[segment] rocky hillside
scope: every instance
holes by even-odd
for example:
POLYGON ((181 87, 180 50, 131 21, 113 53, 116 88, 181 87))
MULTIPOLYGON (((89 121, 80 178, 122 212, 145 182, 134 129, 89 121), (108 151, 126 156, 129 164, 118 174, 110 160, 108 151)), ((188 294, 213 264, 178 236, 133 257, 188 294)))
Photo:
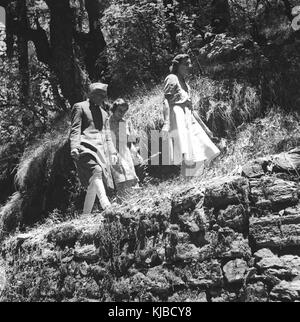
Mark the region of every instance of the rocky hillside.
POLYGON ((0 283, 2 300, 19 301, 182 301, 220 302, 229 301, 300 301, 300 174, 300 148, 288 152, 257 159, 244 165, 239 175, 228 176, 194 184, 186 184, 184 188, 163 195, 159 190, 147 200, 142 195, 133 205, 129 202, 106 213, 106 221, 102 225, 97 214, 75 218, 67 222, 49 222, 27 232, 7 238, 1 246, 2 263, 0 283))

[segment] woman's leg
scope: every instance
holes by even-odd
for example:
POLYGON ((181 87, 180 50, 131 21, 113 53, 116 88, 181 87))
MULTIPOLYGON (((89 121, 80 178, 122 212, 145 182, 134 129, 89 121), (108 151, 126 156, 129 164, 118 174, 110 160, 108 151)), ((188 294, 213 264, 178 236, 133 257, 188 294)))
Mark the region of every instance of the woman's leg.
POLYGON ((205 165, 204 161, 196 162, 190 164, 183 161, 182 165, 181 166, 181 176, 185 178, 186 179, 191 179, 194 177, 199 177, 203 176, 204 172, 205 165))
POLYGON ((175 129, 176 133, 174 133, 174 138, 175 144, 174 149, 178 149, 180 150, 175 152, 179 153, 178 152, 185 156, 185 158, 187 158, 188 150, 188 140, 186 124, 185 113, 183 109, 179 106, 174 106, 173 111, 174 111, 175 121, 175 129))

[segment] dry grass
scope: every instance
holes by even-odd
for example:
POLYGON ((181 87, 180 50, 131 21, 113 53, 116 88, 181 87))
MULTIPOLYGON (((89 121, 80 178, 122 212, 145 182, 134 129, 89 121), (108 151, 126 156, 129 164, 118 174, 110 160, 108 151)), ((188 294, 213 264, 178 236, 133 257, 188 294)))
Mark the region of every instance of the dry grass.
POLYGON ((159 129, 163 122, 162 107, 164 97, 163 92, 162 86, 156 86, 150 91, 142 90, 140 91, 132 97, 128 99, 129 101, 130 109, 128 113, 128 117, 136 128, 140 131, 144 131, 147 132, 154 129, 159 129))
POLYGON ((15 179, 17 185, 21 191, 36 186, 36 181, 41 181, 43 174, 45 170, 45 166, 53 161, 54 154, 61 145, 67 140, 69 131, 68 120, 64 119, 60 120, 52 132, 46 134, 28 147, 25 151, 22 157, 18 166, 17 173, 15 179))
POLYGON ((6 203, 0 210, 0 240, 6 236, 13 230, 17 227, 20 220, 20 213, 22 201, 21 193, 17 192, 10 197, 6 203))
MULTIPOLYGON (((3 231, 10 231, 18 227, 21 222, 33 219, 33 223, 37 219, 41 218, 45 209, 45 200, 43 200, 51 179, 54 175, 53 170, 56 155, 57 151, 63 147, 67 139, 68 127, 61 127, 61 121, 53 131, 38 140, 26 149, 20 161, 15 178, 15 182, 18 192, 13 195, 0 210, 0 221, 3 231)), ((65 171, 62 167, 61 172, 65 171)))
MULTIPOLYGON (((206 77, 198 77, 190 81, 192 101, 195 109, 204 117, 213 131, 218 135, 222 135, 232 134, 241 123, 250 121, 261 114, 259 96, 256 90, 249 85, 236 82, 230 82, 230 86, 227 82, 213 80, 206 77)), ((130 106, 128 117, 139 132, 142 137, 154 129, 160 130, 162 126, 163 122, 162 106, 164 97, 163 86, 160 85, 155 87, 151 90, 141 89, 134 95, 128 98, 130 106)))
POLYGON ((202 176, 186 180, 179 177, 162 182, 157 185, 148 184, 144 186, 142 190, 128 197, 124 203, 138 208, 141 204, 152 205, 153 201, 163 202, 170 199, 173 193, 183 188, 198 185, 205 187, 205 183, 209 180, 228 175, 234 175, 239 174, 242 166, 250 160, 260 157, 278 153, 292 149, 300 144, 300 129, 299 116, 295 113, 286 113, 279 110, 271 110, 263 119, 256 119, 253 123, 244 124, 239 127, 235 138, 229 141, 226 152, 223 152, 210 166, 205 168, 202 176))

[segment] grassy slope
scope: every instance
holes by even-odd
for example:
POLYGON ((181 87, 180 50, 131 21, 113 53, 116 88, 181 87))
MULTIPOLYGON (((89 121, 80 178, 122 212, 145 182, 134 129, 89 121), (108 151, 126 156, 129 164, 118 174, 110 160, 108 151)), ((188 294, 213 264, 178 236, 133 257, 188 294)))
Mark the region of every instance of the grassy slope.
MULTIPOLYGON (((238 131, 236 138, 229 143, 228 149, 205 173, 203 177, 186 181, 179 178, 174 178, 155 184, 149 183, 143 186, 141 190, 131 193, 121 205, 115 208, 113 214, 118 213, 127 214, 122 218, 126 221, 126 216, 138 219, 143 217, 160 225, 166 220, 168 221, 171 207, 172 195, 189 187, 205 187, 209 185, 210 178, 216 180, 225 174, 234 175, 240 172, 239 167, 248 160, 264 155, 281 151, 297 145, 300 141, 300 125, 292 115, 284 115, 278 112, 271 112, 265 117, 245 126, 238 131)), ((6 239, 2 247, 10 257, 6 260, 15 263, 6 271, 9 275, 9 284, 6 289, 5 298, 10 301, 40 301, 52 290, 57 291, 56 280, 56 275, 61 273, 65 264, 61 262, 56 270, 48 267, 48 261, 55 254, 64 257, 68 252, 68 248, 64 251, 57 250, 49 240, 52 231, 64 229, 75 229, 81 232, 82 236, 79 241, 80 245, 91 244, 106 246, 113 242, 115 251, 120 249, 119 243, 126 230, 118 223, 109 224, 101 228, 98 213, 96 212, 88 216, 81 216, 76 213, 67 218, 54 213, 43 222, 30 229, 24 234, 15 234, 6 239), (22 242, 22 252, 16 252, 16 245, 22 242), (22 289, 25 284, 28 291, 22 289)), ((100 293, 96 293, 97 299, 106 300, 115 300, 110 293, 110 286, 114 285, 118 289, 124 287, 113 270, 110 274, 106 274, 99 287, 100 293)), ((95 284, 78 286, 83 291, 74 297, 82 300, 86 291, 93 288, 95 284)), ((185 293, 179 299, 183 300, 186 296, 190 299, 199 300, 199 294, 185 293)), ((165 246, 159 243, 155 245, 155 249, 160 249, 165 246)), ((122 258, 118 250, 114 259, 122 258)), ((59 297, 55 300, 59 301, 63 298, 59 297)), ((83 283, 91 281, 84 279, 83 283)), ((146 248, 151 249, 150 243, 146 248)), ((129 287, 125 282, 125 289, 129 287)), ((169 278, 176 279, 173 275, 169 278)))
MULTIPOLYGON (((122 211, 126 211, 129 209, 133 212, 140 207, 145 207, 150 209, 159 205, 163 207, 171 200, 171 196, 183 188, 191 187, 196 185, 205 186, 210 180, 227 175, 235 175, 240 173, 242 166, 248 161, 260 157, 285 151, 297 146, 300 144, 300 124, 296 116, 292 114, 286 114, 279 111, 272 110, 263 118, 254 120, 252 123, 242 125, 237 132, 236 137, 228 142, 227 150, 222 153, 209 167, 205 168, 202 177, 193 178, 188 181, 179 177, 171 178, 164 181, 156 181, 154 184, 151 180, 143 185, 141 189, 130 193, 124 200, 122 205, 117 208, 122 211)), ((74 224, 84 226, 90 219, 92 225, 95 220, 94 216, 82 218, 77 213, 67 219, 54 213, 42 224, 38 223, 34 229, 29 228, 34 235, 38 235, 44 231, 48 231, 55 224, 70 220, 74 224)))
MULTIPOLYGON (((272 109, 265 117, 253 119, 260 113, 257 104, 257 97, 253 88, 247 86, 242 92, 241 85, 234 83, 232 93, 228 93, 221 83, 207 78, 196 78, 191 83, 193 104, 201 114, 201 109, 207 109, 207 98, 212 98, 208 105, 211 109, 207 112, 214 115, 217 109, 222 110, 220 121, 228 128, 232 129, 229 136, 227 151, 217 158, 210 167, 205 169, 202 178, 196 178, 188 183, 177 177, 154 185, 150 183, 145 185, 141 191, 130 195, 125 202, 132 205, 140 198, 139 193, 146 201, 154 198, 153 194, 158 193, 158 199, 163 198, 164 194, 168 195, 178 188, 188 184, 193 185, 195 180, 203 182, 209 179, 227 174, 238 173, 240 166, 250 159, 287 150, 299 144, 300 138, 299 131, 300 125, 296 116, 272 109), (218 104, 213 103, 215 97, 219 98, 218 104), (235 125, 235 118, 239 119, 235 125), (247 122, 252 119, 251 123, 247 122)), ((32 189, 38 191, 38 187, 44 182, 45 174, 49 173, 56 149, 64 144, 68 136, 69 118, 60 121, 53 131, 27 149, 19 165, 16 181, 18 185, 23 191, 27 189, 29 194, 33 194, 32 189)), ((149 91, 141 89, 136 95, 128 98, 130 109, 128 113, 129 118, 142 136, 153 129, 160 129, 162 124, 162 107, 163 93, 162 86, 157 86, 149 91)), ((11 221, 14 226, 15 218, 20 202, 20 196, 16 193, 0 211, 0 220, 11 221)), ((61 171, 66 171, 63 162, 61 171)))

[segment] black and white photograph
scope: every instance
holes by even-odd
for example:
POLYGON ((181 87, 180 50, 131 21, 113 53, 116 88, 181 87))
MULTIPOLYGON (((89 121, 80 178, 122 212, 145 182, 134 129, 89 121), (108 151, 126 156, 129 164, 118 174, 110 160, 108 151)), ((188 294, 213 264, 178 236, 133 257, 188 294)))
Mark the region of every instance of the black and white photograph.
POLYGON ((300 302, 300 0, 0 0, 0 302, 97 302, 101 320, 182 320, 196 318, 209 303, 248 302, 300 302))

